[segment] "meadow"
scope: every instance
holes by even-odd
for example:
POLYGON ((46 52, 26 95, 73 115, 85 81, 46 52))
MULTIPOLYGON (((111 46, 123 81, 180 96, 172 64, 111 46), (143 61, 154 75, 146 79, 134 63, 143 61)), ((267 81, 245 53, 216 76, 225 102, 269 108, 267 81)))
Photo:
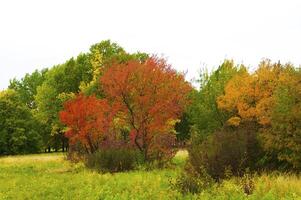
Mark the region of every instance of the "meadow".
POLYGON ((10 156, 0 158, 0 199, 57 199, 124 199, 234 199, 301 199, 301 178, 295 175, 281 174, 254 176, 255 190, 251 195, 246 195, 241 187, 239 179, 234 178, 215 185, 199 194, 182 194, 172 187, 170 183, 175 179, 182 169, 187 158, 187 151, 179 151, 168 168, 163 169, 147 170, 142 168, 134 171, 111 174, 109 173, 103 174, 87 169, 82 163, 73 164, 66 160, 65 155, 61 153, 39 154, 20 156, 10 156))

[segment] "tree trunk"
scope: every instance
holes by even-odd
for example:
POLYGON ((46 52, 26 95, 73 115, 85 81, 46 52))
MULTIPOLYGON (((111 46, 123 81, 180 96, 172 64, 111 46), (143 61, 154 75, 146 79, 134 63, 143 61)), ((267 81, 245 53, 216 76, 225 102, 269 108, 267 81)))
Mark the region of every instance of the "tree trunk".
POLYGON ((147 162, 148 160, 148 152, 146 147, 144 150, 144 161, 147 162))
POLYGON ((62 152, 65 152, 65 145, 64 138, 62 138, 62 152))

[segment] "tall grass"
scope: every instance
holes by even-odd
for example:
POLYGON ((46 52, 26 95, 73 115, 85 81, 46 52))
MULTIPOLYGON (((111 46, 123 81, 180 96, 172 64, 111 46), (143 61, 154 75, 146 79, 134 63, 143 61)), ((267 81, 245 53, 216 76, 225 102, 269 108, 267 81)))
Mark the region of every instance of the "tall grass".
POLYGON ((180 172, 187 158, 187 151, 180 151, 175 157, 173 161, 175 166, 167 169, 155 170, 150 171, 142 170, 131 171, 126 173, 102 174, 86 169, 83 164, 72 164, 64 159, 64 154, 45 154, 22 156, 12 156, 0 158, 0 199, 46 199, 111 199, 181 199, 231 199, 235 200, 244 199, 301 199, 301 179, 298 175, 282 174, 265 174, 254 178, 255 186, 254 192, 250 195, 246 195, 241 187, 239 179, 234 178, 215 185, 199 194, 194 195, 190 194, 184 195, 170 187, 170 180, 174 179, 180 172))

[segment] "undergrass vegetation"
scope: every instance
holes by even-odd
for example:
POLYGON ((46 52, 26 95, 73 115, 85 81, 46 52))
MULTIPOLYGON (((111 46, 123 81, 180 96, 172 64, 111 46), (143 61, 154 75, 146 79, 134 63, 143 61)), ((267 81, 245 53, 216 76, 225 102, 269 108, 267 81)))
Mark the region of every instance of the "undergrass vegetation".
POLYGON ((97 173, 96 171, 88 169, 82 163, 74 164, 66 160, 64 154, 43 154, 20 156, 12 156, 0 158, 0 199, 87 199, 172 199, 255 199, 301 199, 301 178, 297 175, 274 173, 251 177, 254 184, 254 188, 251 194, 247 195, 244 191, 244 183, 241 178, 231 178, 215 184, 198 194, 183 194, 172 187, 172 183, 181 172, 184 166, 188 155, 186 151, 179 151, 172 161, 169 167, 162 169, 146 170, 142 169, 121 173, 97 173))

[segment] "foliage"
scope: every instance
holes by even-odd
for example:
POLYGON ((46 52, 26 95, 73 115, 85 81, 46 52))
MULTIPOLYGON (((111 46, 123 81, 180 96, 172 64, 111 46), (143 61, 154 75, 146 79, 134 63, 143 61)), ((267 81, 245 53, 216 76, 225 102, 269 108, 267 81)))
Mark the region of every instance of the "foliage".
POLYGON ((185 141, 189 140, 191 136, 190 133, 190 129, 193 124, 192 123, 190 120, 187 112, 184 112, 180 120, 175 124, 175 128, 176 132, 177 141, 185 141))
POLYGON ((81 92, 82 92, 87 95, 91 95, 93 94, 102 97, 103 95, 101 90, 101 86, 99 84, 99 79, 102 73, 102 68, 103 68, 105 64, 109 64, 112 60, 117 58, 125 54, 126 53, 122 47, 115 43, 111 43, 108 39, 99 43, 95 44, 90 47, 90 51, 87 55, 88 61, 90 68, 92 77, 89 81, 85 81, 81 82, 80 88, 81 92))
POLYGON ((144 60, 147 58, 147 54, 140 53, 130 54, 126 53, 120 46, 107 40, 94 45, 92 45, 89 52, 80 54, 75 58, 71 58, 64 63, 53 67, 43 74, 44 80, 37 88, 37 92, 34 97, 34 101, 37 107, 34 111, 36 118, 40 120, 44 130, 43 134, 44 148, 54 148, 57 150, 61 148, 64 149, 68 147, 67 140, 64 136, 64 128, 59 119, 59 111, 63 109, 64 102, 70 100, 80 92, 81 92, 87 95, 95 95, 98 97, 103 97, 103 92, 99 83, 99 79, 103 72, 102 69, 104 65, 109 65, 113 60, 124 61, 131 58, 140 60, 144 60))
POLYGON ((268 59, 260 63, 259 68, 253 74, 245 72, 232 78, 227 85, 225 89, 225 94, 218 98, 218 105, 220 109, 231 113, 228 119, 228 125, 238 126, 242 123, 249 122, 254 122, 260 132, 261 142, 265 149, 266 153, 265 159, 272 161, 276 154, 278 168, 288 167, 291 166, 295 169, 300 169, 301 165, 300 152, 300 110, 300 82, 301 78, 300 73, 289 64, 283 65, 279 63, 271 63, 268 59), (283 164, 279 165, 282 160, 283 164))
POLYGON ((100 77, 102 76, 105 66, 110 66, 114 62, 121 63, 125 63, 129 60, 135 60, 143 62, 148 58, 148 55, 144 53, 139 53, 129 54, 121 47, 116 43, 114 43, 109 40, 105 40, 101 42, 93 45, 92 45, 88 54, 89 65, 91 66, 92 72, 92 79, 88 81, 81 82, 80 89, 84 94, 89 95, 95 95, 98 97, 103 97, 104 95, 102 90, 102 86, 99 83, 100 77))
POLYGON ((141 153, 138 151, 133 149, 119 148, 111 148, 109 149, 102 149, 97 151, 92 154, 88 155, 86 159, 86 166, 90 168, 95 169, 102 172, 116 172, 134 170, 141 161, 141 153))
POLYGON ((178 149, 174 148, 176 142, 176 138, 174 134, 166 133, 161 133, 163 134, 158 134, 154 136, 153 140, 150 144, 149 149, 149 155, 148 159, 157 163, 152 163, 154 164, 158 167, 164 167, 175 155, 177 150, 178 149))
POLYGON ((35 109, 37 105, 36 104, 34 97, 37 93, 37 90, 38 86, 42 85, 45 79, 45 75, 49 69, 45 69, 40 71, 36 70, 31 74, 27 74, 20 80, 14 79, 10 81, 9 89, 11 89, 15 90, 18 94, 20 98, 20 101, 25 104, 31 109, 35 109))
POLYGON ((189 160, 191 164, 197 172, 201 173, 203 172, 198 170, 204 168, 209 175, 216 180, 220 180, 228 177, 228 173, 235 176, 242 176, 246 168, 253 170, 257 168, 258 159, 260 159, 262 153, 257 138, 256 131, 256 127, 252 124, 246 124, 238 128, 228 127, 216 132, 204 140, 199 143, 193 143, 189 150, 189 160))
MULTIPOLYGON (((263 60, 260 64, 257 70, 252 74, 246 71, 234 77, 230 80, 225 89, 225 95, 220 96, 218 99, 218 105, 220 109, 225 110, 232 113, 231 117, 240 118, 240 122, 249 121, 256 121, 259 125, 264 126, 270 125, 271 121, 270 117, 271 113, 271 109, 274 102, 272 96, 276 88, 279 86, 280 82, 279 83, 280 78, 285 71, 287 66, 283 66, 279 63, 274 63, 274 64, 267 60, 263 60)), ((233 122, 237 122, 239 120, 232 120, 233 122)))
POLYGON ((246 71, 245 67, 241 65, 235 65, 234 61, 225 60, 215 71, 210 74, 206 71, 200 75, 199 84, 200 82, 200 87, 199 91, 194 91, 191 95, 192 103, 187 112, 190 123, 194 124, 195 131, 196 131, 204 137, 211 134, 216 130, 223 127, 228 117, 228 113, 218 108, 216 100, 219 96, 224 94, 224 89, 229 80, 236 75, 246 71))
POLYGON ((114 116, 114 113, 107 101, 104 99, 98 99, 94 96, 89 96, 87 97, 81 94, 74 99, 67 101, 64 105, 64 110, 60 112, 60 120, 69 127, 65 134, 70 140, 70 144, 76 144, 78 141, 83 146, 87 153, 92 153, 96 152, 99 148, 101 142, 109 137, 108 133, 114 116))
POLYGON ((107 40, 91 46, 90 50, 51 68, 27 74, 19 80, 15 79, 11 80, 9 89, 0 93, 0 154, 11 154, 37 152, 43 150, 66 150, 70 141, 70 152, 83 153, 94 153, 102 148, 108 150, 114 147, 136 146, 148 161, 156 160, 162 164, 170 160, 175 154, 174 148, 177 141, 185 141, 191 137, 190 162, 197 169, 202 166, 216 179, 223 178, 226 169, 230 166, 234 175, 238 175, 241 169, 248 167, 254 169, 260 166, 265 169, 282 169, 299 171, 301 167, 301 102, 301 71, 290 64, 273 63, 268 60, 263 60, 255 71, 249 71, 242 65, 237 65, 232 61, 226 60, 212 73, 204 72, 199 77, 200 89, 195 91, 185 79, 183 75, 174 70, 162 59, 138 52, 130 54, 117 44, 107 40), (247 155, 244 160, 242 155, 247 155))
MULTIPOLYGON (((81 89, 85 91, 90 89, 83 89, 85 84, 86 85, 92 82, 96 75, 95 74, 96 66, 98 67, 99 62, 103 62, 104 59, 108 60, 114 54, 122 50, 117 44, 108 41, 104 41, 100 43, 92 46, 89 53, 79 55, 76 59, 72 58, 60 65, 55 66, 47 71, 45 75, 45 80, 42 85, 38 87, 35 99, 37 103, 37 110, 36 115, 46 127, 47 132, 44 137, 45 147, 50 146, 60 148, 56 146, 59 145, 64 149, 66 141, 64 136, 63 127, 59 120, 59 112, 63 107, 63 103, 71 98, 74 93, 78 93, 81 89)), ((96 93, 92 88, 92 90, 96 93)))
POLYGON ((287 68, 285 72, 281 74, 280 78, 281 84, 274 92, 272 97, 274 104, 273 102, 272 110, 270 115, 271 121, 271 126, 262 129, 261 134, 264 146, 267 152, 271 154, 275 154, 276 153, 278 160, 287 162, 295 169, 301 169, 301 150, 300 146, 301 136, 301 123, 300 125, 301 117, 301 75, 300 70, 296 71, 292 68, 287 68))
POLYGON ((38 90, 36 97, 35 95, 35 100, 37 104, 37 110, 34 111, 35 117, 37 118, 44 128, 43 132, 42 133, 43 143, 43 147, 46 148, 54 147, 55 141, 55 137, 53 136, 57 134, 57 133, 53 131, 56 131, 59 123, 58 124, 57 117, 57 112, 59 112, 61 101, 57 98, 57 94, 56 89, 46 84, 42 84, 42 85, 38 87, 37 92, 38 90))
POLYGON ((101 62, 105 59, 109 59, 116 51, 113 49, 122 49, 115 44, 116 43, 111 44, 110 41, 105 41, 101 43, 93 45, 88 53, 78 55, 75 59, 72 58, 62 64, 54 66, 45 73, 43 82, 37 89, 37 93, 34 98, 38 108, 35 110, 36 118, 40 120, 44 127, 45 133, 43 134, 44 144, 44 148, 53 147, 58 150, 61 146, 63 150, 67 147, 67 142, 63 132, 64 128, 60 122, 58 113, 63 107, 63 103, 81 90, 84 90, 84 85, 87 85, 93 81, 94 76, 96 76, 94 71, 98 61, 101 62), (99 48, 99 46, 104 46, 104 48, 99 48), (113 51, 109 51, 110 48, 113 51))
POLYGON ((17 92, 13 90, 9 89, 8 90, 0 92, 0 155, 15 154, 19 154, 39 152, 41 143, 40 142, 40 136, 38 132, 38 122, 34 118, 28 107, 24 104, 22 104, 17 92))
POLYGON ((106 68, 104 73, 100 80, 106 96, 109 100, 120 106, 120 111, 124 113, 124 119, 130 126, 130 136, 137 147, 144 155, 145 160, 149 160, 152 146, 155 146, 154 142, 156 137, 161 134, 172 134, 175 122, 180 117, 188 102, 188 94, 192 87, 184 80, 184 76, 179 74, 168 65, 165 60, 152 57, 143 62, 132 60, 124 64, 114 64, 106 68))

